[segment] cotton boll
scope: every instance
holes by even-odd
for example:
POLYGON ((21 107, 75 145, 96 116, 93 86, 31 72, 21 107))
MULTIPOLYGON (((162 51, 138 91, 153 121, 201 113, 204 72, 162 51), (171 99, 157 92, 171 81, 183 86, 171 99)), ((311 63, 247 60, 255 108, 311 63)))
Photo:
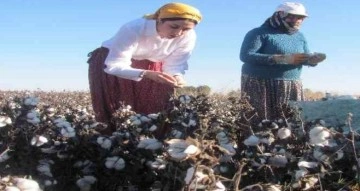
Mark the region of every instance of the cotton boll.
POLYGON ((269 162, 272 166, 279 167, 285 167, 288 162, 286 157, 281 155, 276 155, 274 156, 270 158, 269 157, 269 162))
POLYGON ((296 170, 295 173, 295 180, 298 180, 296 181, 301 180, 299 179, 303 177, 309 172, 305 169, 302 169, 300 170, 296 170))
POLYGON ((89 191, 91 190, 91 186, 94 182, 95 184, 96 178, 92 176, 84 176, 84 177, 77 180, 76 183, 77 185, 80 189, 80 191, 89 191))
POLYGON ((259 144, 260 142, 259 138, 257 136, 253 135, 251 135, 251 136, 247 138, 244 142, 245 145, 250 146, 255 146, 259 144))
POLYGON ((186 183, 187 184, 189 184, 191 180, 192 179, 195 172, 195 168, 193 167, 191 167, 187 169, 187 171, 186 176, 184 180, 186 183))
POLYGON ((10 158, 10 155, 8 153, 9 150, 7 150, 2 153, 0 153, 0 163, 3 162, 4 162, 10 158))
POLYGON ((28 191, 41 191, 41 190, 38 183, 36 181, 28 179, 20 178, 14 178, 16 187, 17 187, 21 190, 28 191))
POLYGON ((151 114, 148 114, 147 116, 152 119, 156 120, 158 118, 159 114, 153 114, 155 113, 151 114))
POLYGON ((75 137, 75 129, 71 127, 65 127, 61 129, 61 134, 65 137, 75 137))
POLYGON ((184 104, 187 104, 191 102, 191 97, 187 95, 183 95, 179 97, 179 101, 184 104))
POLYGON ((31 145, 35 146, 34 145, 38 147, 48 142, 48 139, 46 137, 37 135, 33 137, 31 141, 31 145))
POLYGON ((33 97, 29 97, 24 100, 24 104, 30 106, 36 106, 38 104, 39 100, 38 98, 33 97))
POLYGON ((112 145, 112 144, 111 140, 105 137, 101 137, 101 136, 97 138, 97 142, 102 148, 106 149, 110 149, 112 145))
POLYGON ((325 127, 319 126, 315 126, 317 127, 312 128, 309 133, 310 139, 310 143, 317 146, 324 146, 329 144, 328 139, 330 137, 330 133, 325 127))
POLYGON ((305 161, 301 161, 299 162, 298 163, 298 167, 302 168, 300 167, 307 168, 314 168, 318 166, 318 163, 316 162, 309 162, 305 161))
POLYGON ((285 139, 291 136, 291 130, 287 128, 280 128, 277 133, 278 138, 281 139, 285 139))
POLYGON ((200 152, 200 149, 197 147, 193 145, 189 145, 184 151, 185 154, 192 155, 200 152))
POLYGON ((153 150, 154 151, 162 148, 163 144, 160 142, 158 141, 147 145, 145 148, 146 149, 153 150))
POLYGON ((157 126, 156 125, 152 125, 149 129, 150 132, 153 132, 157 130, 157 126))
POLYGON ((146 116, 141 116, 140 119, 141 122, 146 122, 144 123, 151 122, 151 119, 146 116))
POLYGON ((226 188, 221 181, 217 181, 215 185, 217 187, 211 191, 225 191, 226 189, 226 188))
POLYGON ((12 121, 10 117, 4 116, 0 116, 0 127, 4 127, 4 126, 12 124, 12 121))

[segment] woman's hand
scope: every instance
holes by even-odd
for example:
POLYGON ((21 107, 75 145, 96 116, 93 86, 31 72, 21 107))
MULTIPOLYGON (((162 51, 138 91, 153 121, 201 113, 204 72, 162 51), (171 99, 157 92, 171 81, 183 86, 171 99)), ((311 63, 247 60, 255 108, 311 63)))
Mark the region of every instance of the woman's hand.
POLYGON ((316 65, 320 62, 321 62, 326 59, 326 54, 320 53, 313 53, 315 54, 311 55, 308 61, 310 64, 311 65, 316 65))
POLYGON ((176 79, 177 83, 177 87, 181 87, 180 88, 185 86, 186 82, 182 76, 180 75, 175 75, 174 78, 176 79))
POLYGON ((176 78, 171 75, 167 74, 162 72, 152 71, 145 70, 142 75, 143 75, 143 78, 146 78, 154 81, 159 83, 166 84, 173 87, 177 87, 177 82, 176 78))

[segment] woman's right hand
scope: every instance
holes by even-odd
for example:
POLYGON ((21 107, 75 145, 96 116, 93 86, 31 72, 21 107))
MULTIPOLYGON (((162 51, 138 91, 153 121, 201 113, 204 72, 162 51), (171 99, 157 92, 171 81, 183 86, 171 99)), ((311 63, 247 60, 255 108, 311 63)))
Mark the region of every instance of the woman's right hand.
POLYGON ((143 78, 146 78, 154 81, 160 83, 166 84, 173 87, 177 87, 177 81, 174 76, 161 72, 155 71, 151 71, 145 70, 143 74, 143 78))

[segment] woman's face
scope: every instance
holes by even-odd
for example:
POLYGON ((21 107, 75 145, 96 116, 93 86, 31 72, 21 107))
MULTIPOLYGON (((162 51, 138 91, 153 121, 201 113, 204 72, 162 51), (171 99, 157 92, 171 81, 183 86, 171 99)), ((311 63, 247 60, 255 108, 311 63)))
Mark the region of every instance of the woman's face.
POLYGON ((286 22, 292 27, 299 29, 302 23, 306 17, 305 16, 297 15, 290 14, 286 16, 285 21, 286 22))
POLYGON ((157 22, 157 31, 159 35, 163 38, 167 38, 170 39, 175 38, 179 36, 183 35, 188 31, 194 28, 196 25, 195 23, 188 20, 173 20, 161 21, 161 20, 157 22))

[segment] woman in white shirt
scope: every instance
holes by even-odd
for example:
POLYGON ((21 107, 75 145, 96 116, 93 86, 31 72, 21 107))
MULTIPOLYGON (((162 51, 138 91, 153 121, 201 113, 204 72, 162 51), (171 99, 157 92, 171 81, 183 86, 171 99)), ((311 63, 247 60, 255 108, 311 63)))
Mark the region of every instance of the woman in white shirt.
POLYGON ((201 21, 202 16, 198 9, 188 5, 180 3, 168 3, 157 10, 155 14, 146 15, 142 18, 129 22, 122 26, 115 36, 108 40, 102 43, 102 47, 97 49, 90 53, 89 64, 89 81, 93 107, 97 121, 109 123, 114 112, 123 104, 130 105, 135 112, 146 114, 159 112, 167 108, 169 103, 169 99, 175 88, 182 87, 185 83, 183 76, 188 67, 187 62, 195 45, 196 37, 194 29, 197 24, 201 21))

